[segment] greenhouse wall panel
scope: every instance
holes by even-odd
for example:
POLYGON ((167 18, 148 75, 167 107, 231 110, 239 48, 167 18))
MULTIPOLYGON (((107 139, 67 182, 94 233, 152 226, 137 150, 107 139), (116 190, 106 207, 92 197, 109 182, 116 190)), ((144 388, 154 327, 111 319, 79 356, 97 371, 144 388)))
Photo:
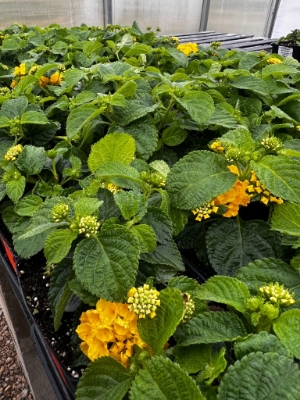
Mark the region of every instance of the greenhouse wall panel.
POLYGON ((103 17, 103 2, 98 0, 67 0, 63 1, 59 0, 52 0, 50 3, 43 0, 30 0, 26 1, 16 0, 0 0, 0 28, 2 29, 14 23, 21 23, 29 26, 38 25, 43 27, 53 23, 68 27, 74 26, 78 26, 84 23, 88 25, 103 25, 104 22, 103 17))
POLYGON ((250 0, 210 0, 210 7, 207 29, 221 32, 232 33, 251 34, 257 36, 263 36, 264 29, 271 3, 271 1, 254 0, 248 1, 250 0))
POLYGON ((147 26, 151 26, 154 30, 158 26, 164 34, 198 32, 199 30, 203 0, 178 0, 175 2, 172 0, 112 0, 112 10, 113 24, 130 25, 131 27, 133 20, 137 21, 141 29, 145 30, 147 26))

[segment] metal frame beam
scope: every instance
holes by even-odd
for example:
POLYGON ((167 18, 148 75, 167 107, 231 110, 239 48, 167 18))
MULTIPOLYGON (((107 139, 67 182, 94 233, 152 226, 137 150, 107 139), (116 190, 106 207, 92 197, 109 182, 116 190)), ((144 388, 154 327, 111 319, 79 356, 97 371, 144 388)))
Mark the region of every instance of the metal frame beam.
POLYGON ((113 24, 113 15, 112 8, 113 10, 112 4, 112 0, 103 0, 103 4, 104 18, 104 26, 106 26, 108 24, 113 24))
POLYGON ((267 16, 264 28, 263 35, 266 37, 271 38, 275 23, 278 11, 280 6, 281 0, 271 0, 267 16))
POLYGON ((201 17, 200 22, 199 31, 203 31, 207 30, 208 19, 209 15, 210 5, 210 0, 203 0, 201 13, 201 17))

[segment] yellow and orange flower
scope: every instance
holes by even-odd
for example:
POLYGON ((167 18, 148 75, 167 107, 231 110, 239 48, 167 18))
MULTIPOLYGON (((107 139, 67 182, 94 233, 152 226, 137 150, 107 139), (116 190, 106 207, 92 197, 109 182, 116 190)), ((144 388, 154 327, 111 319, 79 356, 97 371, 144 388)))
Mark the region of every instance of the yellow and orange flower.
POLYGON ((260 201, 266 205, 268 205, 269 202, 273 202, 278 204, 282 204, 284 200, 271 194, 269 190, 266 189, 266 188, 260 181, 257 177, 254 171, 251 171, 251 176, 250 183, 247 188, 247 190, 252 198, 255 195, 260 195, 260 201))
POLYGON ((134 351, 133 345, 136 345, 141 348, 148 347, 140 338, 137 328, 137 323, 138 317, 134 312, 129 310, 127 304, 112 302, 102 299, 97 302, 96 309, 92 309, 82 313, 80 320, 81 324, 77 327, 76 331, 78 335, 83 341, 80 347, 84 354, 92 361, 100 357, 106 356, 110 356, 116 359, 126 367, 129 365, 129 358, 133 355, 134 351))
POLYGON ((216 205, 223 205, 227 207, 227 211, 222 215, 228 218, 236 216, 238 213, 240 206, 247 206, 250 202, 251 198, 248 193, 246 193, 247 188, 249 184, 248 180, 243 181, 237 180, 232 188, 227 192, 216 197, 215 202, 216 205))
POLYGON ((49 78, 44 76, 41 77, 39 82, 42 87, 46 87, 48 85, 59 86, 61 82, 63 79, 63 74, 59 71, 54 72, 49 78))

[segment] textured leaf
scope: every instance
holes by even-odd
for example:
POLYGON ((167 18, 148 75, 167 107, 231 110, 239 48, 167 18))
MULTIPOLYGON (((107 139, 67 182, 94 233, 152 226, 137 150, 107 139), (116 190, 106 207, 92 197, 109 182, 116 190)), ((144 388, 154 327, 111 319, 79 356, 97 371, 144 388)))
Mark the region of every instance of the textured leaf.
POLYGON ((66 133, 69 139, 71 139, 75 136, 82 130, 85 125, 94 119, 104 111, 104 109, 100 108, 90 104, 84 104, 72 110, 69 114, 67 120, 66 129, 66 133))
POLYGON ((234 365, 229 367, 221 382, 218 393, 218 400, 263 400, 267 399, 278 400, 296 400, 299 398, 300 382, 300 374, 298 366, 289 359, 274 353, 263 354, 259 352, 257 353, 252 353, 244 357, 241 361, 237 361, 234 365))
POLYGON ((180 127, 179 123, 175 123, 165 129, 162 133, 162 140, 165 145, 170 146, 176 146, 182 143, 186 138, 188 136, 188 132, 180 127))
POLYGON ((130 374, 128 370, 120 363, 112 357, 101 357, 88 365, 88 366, 77 386, 76 395, 76 400, 122 400, 129 389, 134 376, 130 374))
POLYGON ((76 277, 68 281, 68 285, 72 292, 73 293, 85 304, 87 304, 91 306, 91 307, 95 307, 99 299, 99 297, 90 293, 90 292, 83 288, 82 284, 79 281, 76 277))
POLYGON ((50 233, 46 240, 44 248, 44 254, 46 258, 48 265, 53 264, 59 263, 61 261, 66 257, 70 250, 72 242, 76 239, 77 233, 72 231, 71 229, 61 229, 50 233))
POLYGON ((194 279, 190 278, 186 276, 179 276, 171 279, 168 283, 168 287, 175 288, 179 289, 182 293, 186 293, 187 292, 191 294, 193 293, 195 295, 197 294, 201 287, 199 283, 194 279))
POLYGON ((221 127, 231 128, 232 129, 238 127, 238 124, 236 120, 228 110, 224 109, 219 105, 217 105, 215 110, 213 114, 210 119, 206 121, 206 125, 210 126, 213 125, 221 127))
POLYGON ((253 293, 257 293, 258 288, 272 282, 277 282, 282 285, 282 284, 288 289, 295 293, 296 298, 300 298, 300 277, 298 272, 294 268, 282 261, 277 259, 270 258, 268 259, 258 259, 244 267, 240 268, 235 276, 240 280, 244 282, 253 293))
POLYGON ((23 216, 32 216, 38 208, 41 205, 43 201, 42 201, 41 197, 34 195, 28 195, 20 200, 15 207, 15 211, 18 215, 23 216))
POLYGON ((276 232, 271 231, 269 225, 262 221, 242 221, 240 218, 232 220, 220 220, 210 226, 206 236, 206 242, 209 259, 213 267, 218 274, 232 276, 240 268, 257 259, 272 257, 280 257, 281 251, 280 245, 281 243, 281 236, 276 232))
POLYGON ((251 166, 261 182, 272 194, 285 200, 297 203, 300 202, 300 188, 298 183, 300 178, 300 163, 287 157, 281 156, 267 156, 258 162, 251 161, 251 166))
POLYGON ((44 149, 40 147, 30 146, 32 145, 26 145, 23 149, 16 162, 17 167, 22 171, 29 175, 33 175, 38 174, 42 169, 46 160, 46 157, 44 149))
POLYGON ((264 96, 268 96, 269 94, 268 88, 264 80, 261 79, 252 75, 250 76, 240 76, 236 78, 232 83, 231 81, 231 86, 241 89, 245 89, 255 93, 257 93, 264 96))
POLYGON ((88 290, 93 294, 105 299, 116 301, 123 301, 129 289, 134 286, 138 266, 139 250, 138 242, 134 235, 126 228, 118 225, 110 225, 110 228, 102 231, 97 238, 91 238, 82 240, 76 247, 74 255, 74 267, 77 278, 82 284, 84 288, 88 290))
POLYGON ((49 122, 47 118, 43 112, 31 111, 29 111, 22 114, 21 120, 21 124, 32 124, 43 125, 48 123, 49 122))
POLYGON ((89 168, 93 172, 102 164, 106 162, 118 161, 124 164, 130 164, 134 156, 135 152, 135 142, 133 138, 128 134, 116 132, 107 135, 98 142, 92 146, 88 161, 89 168))
POLYGON ((271 223, 272 229, 276 230, 283 233, 296 236, 300 236, 300 205, 291 203, 282 203, 284 204, 274 206, 274 211, 272 215, 271 223))
POLYGON ((236 176, 230 172, 226 166, 226 162, 222 156, 208 151, 194 151, 181 159, 174 165, 167 177, 166 188, 170 196, 172 204, 177 208, 190 210, 204 204, 220 194, 228 191, 234 184, 236 180, 236 176))
POLYGON ((144 319, 138 319, 138 330, 142 340, 150 346, 153 355, 159 355, 163 353, 165 344, 175 331, 177 326, 182 319, 184 310, 184 302, 181 293, 178 289, 166 288, 160 292, 159 300, 161 305, 156 308, 156 316, 152 319, 148 316, 144 319))
POLYGON ((100 201, 95 198, 81 198, 75 205, 75 212, 77 216, 87 216, 92 214, 100 208, 104 201, 100 201))
POLYGON ((172 238, 172 223, 170 219, 167 214, 163 211, 157 208, 153 207, 149 207, 147 213, 140 222, 148 225, 152 227, 156 235, 157 241, 162 244, 169 242, 172 238))
POLYGON ((143 253, 140 258, 151 264, 165 265, 170 266, 173 271, 176 272, 180 271, 184 271, 184 266, 181 257, 180 253, 175 242, 171 241, 163 244, 158 244, 156 248, 153 252, 149 253, 143 253))
POLYGON ((144 224, 140 224, 138 225, 134 225, 131 227, 131 231, 136 237, 138 239, 141 253, 148 253, 154 251, 156 247, 156 236, 153 230, 149 225, 144 224))
POLYGON ((128 165, 123 164, 122 162, 116 161, 108 162, 103 164, 96 170, 95 175, 97 179, 104 181, 109 181, 115 183, 117 186, 125 188, 140 189, 140 176, 138 171, 134 168, 128 165))
POLYGON ((158 136, 158 132, 156 127, 152 124, 150 119, 146 118, 142 118, 133 122, 125 127, 124 128, 125 132, 131 135, 135 139, 136 147, 136 156, 144 160, 148 160, 148 159, 153 153, 157 149, 158 136))
POLYGON ((233 307, 237 310, 241 312, 245 311, 245 301, 250 297, 250 293, 246 285, 238 280, 234 278, 223 276, 218 275, 211 278, 203 284, 201 286, 197 292, 197 298, 208 301, 213 301, 229 305, 233 307))
POLYGON ((284 63, 279 63, 281 64, 268 65, 262 69, 262 75, 264 79, 268 76, 270 75, 282 77, 280 76, 284 75, 288 75, 299 72, 298 69, 291 65, 288 65, 284 63))
POLYGON ((168 359, 161 356, 159 357, 155 357, 146 364, 144 369, 141 369, 136 376, 130 392, 130 400, 194 400, 205 400, 193 379, 176 364, 172 362, 168 359))
POLYGON ((212 115, 214 111, 214 104, 213 100, 211 96, 204 92, 187 92, 181 99, 177 98, 178 103, 186 109, 192 118, 194 120, 198 123, 201 124, 205 123, 212 115))
POLYGON ((48 297, 54 321, 54 329, 56 330, 60 327, 61 319, 72 294, 72 292, 68 286, 68 282, 72 276, 72 264, 71 260, 66 261, 56 266, 52 273, 51 272, 50 287, 48 297))
POLYGON ((85 77, 86 73, 83 71, 79 69, 75 68, 70 68, 72 69, 67 69, 64 75, 64 80, 67 86, 73 86, 77 84, 81 79, 85 77))
POLYGON ((245 337, 247 333, 243 324, 236 314, 228 312, 215 311, 217 312, 205 312, 196 316, 188 321, 187 323, 181 325, 176 333, 176 339, 180 346, 188 346, 193 344, 210 343, 216 343, 230 341, 245 337))
POLYGON ((244 339, 239 341, 235 342, 234 347, 235 354, 237 359, 241 359, 245 356, 251 353, 258 352, 267 353, 272 352, 286 357, 290 357, 290 353, 288 350, 280 341, 274 334, 270 334, 262 330, 259 334, 251 335, 244 339))
MULTIPOLYGON (((36 236, 42 233, 50 231, 54 228, 60 228, 68 227, 69 223, 63 222, 45 222, 40 224, 33 227, 30 227, 23 235, 19 237, 19 240, 22 240, 36 236)), ((38 223, 39 219, 37 219, 38 223)))
POLYGON ((282 313, 278 319, 273 322, 273 328, 276 334, 284 345, 296 358, 300 359, 300 333, 299 329, 300 319, 300 312, 299 308, 294 310, 289 310, 282 313))
POLYGON ((23 194, 25 189, 26 181, 24 176, 20 176, 18 179, 14 179, 7 182, 6 187, 6 191, 9 198, 15 203, 17 203, 17 202, 23 194))
POLYGON ((240 149, 238 150, 249 151, 253 151, 254 149, 255 143, 250 133, 247 129, 243 128, 237 128, 237 129, 229 131, 224 135, 221 138, 222 143, 226 143, 230 146, 238 147, 240 149))
POLYGON ((121 212, 123 217, 127 220, 130 220, 132 217, 137 216, 133 219, 137 222, 146 214, 147 210, 147 204, 145 196, 138 192, 133 191, 129 192, 122 191, 115 194, 114 199, 121 212))
POLYGON ((1 111, 1 116, 4 116, 10 119, 14 119, 16 117, 20 117, 21 115, 25 110, 28 104, 28 100, 25 96, 21 96, 14 99, 10 99, 5 101, 2 106, 1 111))
POLYGON ((151 113, 157 109, 159 105, 157 104, 153 104, 153 99, 151 95, 145 92, 144 94, 136 96, 136 98, 132 100, 127 100, 127 106, 124 108, 118 107, 114 107, 115 120, 122 126, 125 126, 136 120, 145 116, 151 113))

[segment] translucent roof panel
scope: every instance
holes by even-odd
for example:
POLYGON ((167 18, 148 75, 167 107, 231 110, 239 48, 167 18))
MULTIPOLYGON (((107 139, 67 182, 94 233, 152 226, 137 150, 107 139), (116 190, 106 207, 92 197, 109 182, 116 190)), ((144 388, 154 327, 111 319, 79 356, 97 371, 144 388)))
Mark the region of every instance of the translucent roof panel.
POLYGON ((203 0, 116 0, 112 0, 112 15, 114 24, 127 25, 131 26, 134 20, 138 23, 142 31, 145 31, 146 27, 151 26, 153 30, 157 27, 161 28, 161 32, 164 34, 170 34, 196 32, 200 31, 199 30, 203 0))
POLYGON ((43 0, 0 0, 0 28, 2 29, 14 23, 26 24, 28 26, 32 26, 37 25, 43 27, 53 23, 68 27, 74 26, 78 26, 84 23, 88 25, 103 25, 103 1, 95 0, 53 0, 49 1, 43 0))
POLYGON ((221 32, 232 33, 251 34, 257 36, 263 36, 264 29, 270 6, 271 0, 264 0, 266 1, 258 0, 210 0, 210 8, 207 29, 221 32))

